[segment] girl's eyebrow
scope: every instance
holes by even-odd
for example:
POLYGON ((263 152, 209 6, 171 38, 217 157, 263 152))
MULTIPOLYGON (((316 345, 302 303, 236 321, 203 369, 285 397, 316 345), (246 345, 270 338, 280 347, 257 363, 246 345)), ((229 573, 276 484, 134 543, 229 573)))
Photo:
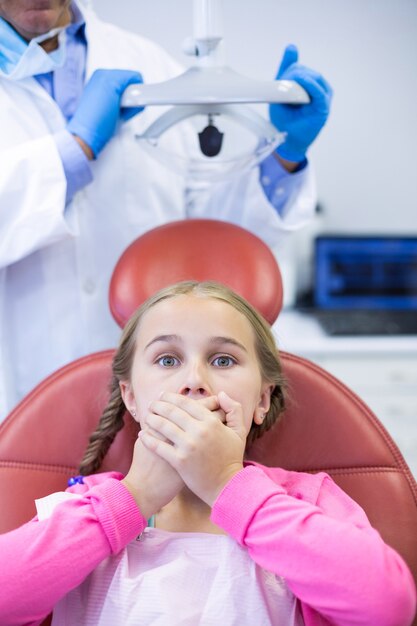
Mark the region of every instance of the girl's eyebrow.
POLYGON ((230 344, 239 348, 245 352, 247 352, 247 350, 245 346, 235 339, 231 337, 223 336, 218 336, 210 338, 210 343, 219 344, 230 344))
POLYGON ((157 336, 153 339, 145 346, 145 350, 152 345, 157 342, 176 342, 174 341, 180 342, 182 341, 181 337, 175 334, 168 334, 164 335, 161 335, 157 336))
MULTIPOLYGON (((211 344, 230 344, 235 346, 246 352, 248 352, 244 345, 239 342, 232 337, 220 336, 216 336, 209 339, 211 344)), ((159 335, 154 338, 145 346, 145 350, 149 348, 152 345, 157 342, 175 342, 182 343, 182 339, 179 335, 173 334, 166 334, 164 335, 159 335)))

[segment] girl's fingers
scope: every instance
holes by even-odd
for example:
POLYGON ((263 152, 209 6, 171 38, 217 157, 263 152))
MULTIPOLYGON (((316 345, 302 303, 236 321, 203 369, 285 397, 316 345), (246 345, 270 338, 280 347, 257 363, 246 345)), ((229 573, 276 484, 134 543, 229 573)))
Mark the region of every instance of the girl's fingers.
POLYGON ((187 447, 187 442, 198 439, 202 436, 201 427, 214 419, 225 423, 225 414, 219 407, 218 399, 213 396, 197 400, 183 397, 178 394, 167 394, 162 394, 161 399, 151 402, 149 406, 149 412, 146 417, 145 422, 146 426, 145 430, 151 429, 150 435, 166 442, 170 445, 182 450, 187 447))
POLYGON ((199 400, 181 394, 166 392, 164 392, 158 402, 164 402, 169 405, 176 407, 195 419, 204 420, 214 409, 219 407, 218 400, 213 396, 199 400), (209 409, 206 405, 210 405, 209 409))
POLYGON ((146 428, 144 432, 150 431, 151 435, 165 441, 169 444, 178 445, 181 441, 185 434, 185 429, 169 418, 164 417, 159 414, 149 413, 146 418, 146 428))
POLYGON ((208 409, 208 410, 213 411, 217 410, 219 407, 219 402, 217 396, 212 395, 214 396, 210 396, 204 397, 199 400, 196 401, 200 403, 200 404, 208 409))
POLYGON ((192 424, 192 420, 197 420, 202 421, 209 420, 215 417, 224 421, 223 413, 220 409, 219 403, 217 397, 212 396, 198 400, 180 394, 168 393, 163 393, 159 399, 150 403, 149 408, 152 413, 159 415, 168 419, 184 430, 192 424))
POLYGON ((243 413, 242 406, 237 402, 228 396, 225 392, 221 391, 218 395, 219 402, 221 409, 225 412, 226 420, 225 424, 241 436, 246 437, 245 423, 243 413))
POLYGON ((144 446, 156 454, 162 459, 169 463, 175 469, 177 457, 174 447, 168 442, 162 440, 158 437, 154 435, 151 429, 147 429, 140 432, 140 438, 144 446))

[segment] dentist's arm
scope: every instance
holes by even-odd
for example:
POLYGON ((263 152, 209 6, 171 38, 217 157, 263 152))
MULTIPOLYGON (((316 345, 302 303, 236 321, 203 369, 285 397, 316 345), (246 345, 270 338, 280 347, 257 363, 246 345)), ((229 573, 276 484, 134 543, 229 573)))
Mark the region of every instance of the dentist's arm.
POLYGON ((27 256, 33 252, 68 237, 76 236, 77 230, 66 211, 68 184, 66 168, 61 152, 65 141, 73 142, 75 154, 71 156, 77 181, 71 193, 77 191, 77 185, 86 185, 92 178, 81 171, 86 164, 86 159, 97 157, 116 131, 118 120, 126 120, 141 110, 133 108, 124 110, 120 108, 121 96, 127 85, 142 81, 139 73, 126 70, 97 70, 87 84, 76 112, 65 130, 61 131, 59 143, 51 133, 7 148, 0 148, 0 267, 5 267, 27 256), (77 168, 77 157, 83 162, 77 168))

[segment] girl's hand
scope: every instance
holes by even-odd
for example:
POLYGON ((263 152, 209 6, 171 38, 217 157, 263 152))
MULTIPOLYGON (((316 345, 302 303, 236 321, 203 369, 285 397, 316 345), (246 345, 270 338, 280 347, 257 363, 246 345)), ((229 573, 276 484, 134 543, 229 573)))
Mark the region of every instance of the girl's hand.
POLYGON ((141 432, 140 439, 149 451, 153 452, 175 469, 186 485, 199 497, 211 506, 227 482, 239 471, 243 468, 243 458, 247 436, 241 405, 233 400, 225 392, 220 392, 217 398, 219 411, 211 410, 200 401, 179 394, 167 393, 163 394, 160 400, 152 402, 147 422, 149 429, 141 432), (225 417, 223 422, 221 417, 224 413, 225 417))
MULTIPOLYGON (((165 460, 143 444, 143 440, 141 435, 144 431, 140 431, 138 438, 135 444, 131 467, 122 482, 134 497, 143 516, 148 519, 174 498, 184 486, 184 482, 175 469, 165 460)), ((208 411, 216 411, 219 407, 217 398, 212 396, 199 401, 208 411)), ((163 436, 153 432, 153 436, 166 441, 163 436)), ((145 431, 149 429, 148 416, 145 420, 145 431)))
POLYGON ((125 478, 121 481, 130 492, 135 499, 138 506, 143 516, 148 519, 173 499, 184 486, 184 482, 172 466, 144 445, 140 436, 142 432, 141 430, 134 447, 134 451, 131 466, 125 478))

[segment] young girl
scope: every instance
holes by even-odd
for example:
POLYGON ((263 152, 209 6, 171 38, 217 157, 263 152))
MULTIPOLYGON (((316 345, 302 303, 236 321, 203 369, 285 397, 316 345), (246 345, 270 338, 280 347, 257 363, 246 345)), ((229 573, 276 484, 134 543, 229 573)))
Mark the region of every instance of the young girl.
POLYGON ((37 625, 53 609, 53 626, 147 626, 152 624, 191 626, 327 626, 410 626, 415 610, 415 589, 409 570, 399 555, 372 529, 363 511, 323 473, 312 475, 265 467, 244 461, 245 445, 272 427, 285 405, 284 385, 278 354, 268 324, 239 296, 217 283, 185 282, 160 291, 138 310, 126 327, 114 359, 111 397, 81 464, 81 476, 51 512, 45 514, 42 500, 37 518, 0 538, 0 625, 37 625), (95 474, 122 423, 126 408, 141 427, 128 474, 95 474))

